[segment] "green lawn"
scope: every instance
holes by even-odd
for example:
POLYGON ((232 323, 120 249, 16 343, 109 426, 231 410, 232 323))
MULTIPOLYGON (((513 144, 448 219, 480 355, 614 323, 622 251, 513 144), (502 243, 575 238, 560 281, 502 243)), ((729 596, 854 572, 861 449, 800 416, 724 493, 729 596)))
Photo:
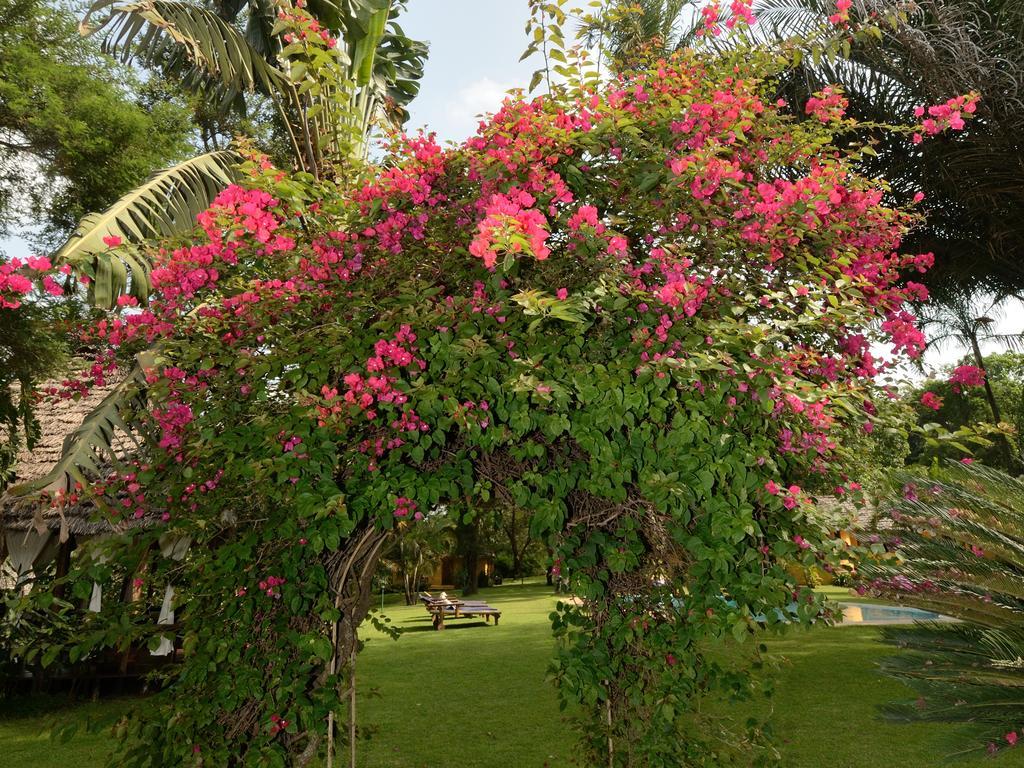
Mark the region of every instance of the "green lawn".
MULTIPOLYGON (((406 632, 398 642, 372 634, 359 663, 361 720, 380 728, 362 748, 361 766, 368 768, 570 766, 573 734, 558 712, 555 692, 543 679, 552 644, 546 618, 557 599, 540 583, 486 589, 483 596, 504 611, 500 626, 454 622, 443 632, 434 632, 423 608, 398 606, 389 599, 386 614, 406 632)), ((907 768, 935 768, 957 740, 958 732, 948 726, 906 726, 885 724, 875 719, 875 704, 907 695, 901 686, 876 674, 874 664, 889 649, 877 643, 875 628, 849 626, 795 633, 770 642, 771 655, 780 661, 773 720, 786 766, 795 768, 873 768, 880 765, 907 768)), ((21 768, 97 768, 103 764, 104 737, 84 734, 68 744, 54 744, 44 735, 50 723, 74 713, 92 716, 117 713, 127 705, 124 701, 79 706, 72 710, 56 709, 53 700, 40 700, 31 705, 6 703, 0 711, 0 765, 21 768)), ((984 759, 956 762, 962 768, 995 765, 1024 768, 1023 752, 1003 755, 994 762, 984 759)))

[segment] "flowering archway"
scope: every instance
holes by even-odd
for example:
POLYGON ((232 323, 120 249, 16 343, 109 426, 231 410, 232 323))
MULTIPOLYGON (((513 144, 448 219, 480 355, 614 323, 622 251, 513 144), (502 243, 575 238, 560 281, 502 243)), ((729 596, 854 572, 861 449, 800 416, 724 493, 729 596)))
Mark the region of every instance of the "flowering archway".
MULTIPOLYGON (((819 618, 821 603, 787 574, 784 562, 818 563, 833 547, 806 518, 816 489, 845 493, 843 437, 873 427, 877 342, 898 355, 916 355, 924 344, 908 305, 925 293, 904 275, 928 268, 930 256, 900 254, 900 240, 915 216, 886 206, 884 183, 858 176, 842 94, 829 90, 796 107, 773 99, 768 82, 785 61, 742 48, 711 59, 681 52, 595 90, 572 83, 558 96, 510 100, 462 146, 443 150, 430 136, 397 137, 383 166, 337 184, 283 172, 252 154, 244 183, 227 189, 201 218, 196 242, 161 252, 151 304, 103 321, 92 331, 112 368, 142 352, 151 411, 137 421, 141 450, 94 488, 95 504, 113 518, 160 519, 69 574, 77 590, 134 572, 153 585, 175 584, 174 629, 154 625, 145 604, 107 604, 70 651, 79 656, 100 645, 175 638, 184 658, 124 730, 123 765, 302 765, 334 738, 369 592, 363 582, 394 522, 442 505, 465 517, 496 501, 527 510, 580 601, 562 607, 553 623, 560 645, 555 672, 562 698, 587 714, 583 743, 589 759, 611 765, 664 766, 740 759, 757 733, 723 748, 714 723, 693 706, 705 695, 749 686, 748 675, 706 657, 708 646, 819 618), (168 534, 190 539, 189 556, 180 561, 152 557, 151 541, 168 534)), ((950 116, 971 102, 946 104, 950 116)))

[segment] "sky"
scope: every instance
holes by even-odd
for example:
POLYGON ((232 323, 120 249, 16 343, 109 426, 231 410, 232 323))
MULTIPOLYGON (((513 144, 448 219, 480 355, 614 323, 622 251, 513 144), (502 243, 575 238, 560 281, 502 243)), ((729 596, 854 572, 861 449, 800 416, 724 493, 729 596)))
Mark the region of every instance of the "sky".
MULTIPOLYGON (((480 114, 497 110, 508 89, 527 86, 537 60, 518 61, 528 42, 523 28, 529 16, 526 0, 410 0, 408 12, 398 20, 408 36, 431 43, 419 96, 410 105, 409 129, 426 128, 436 133, 440 141, 460 141, 475 133, 480 114)), ((1019 333, 1024 331, 1024 304, 1015 302, 1007 306, 995 330, 1001 333, 1019 333)), ((949 365, 961 357, 965 351, 953 344, 926 352, 925 370, 949 365)), ((26 255, 26 245, 19 239, 0 239, 0 250, 10 255, 26 255)), ((982 352, 1000 351, 995 347, 987 347, 982 352)), ((907 371, 912 378, 919 378, 919 374, 907 371)))
POLYGON ((529 15, 526 0, 410 0, 408 12, 398 20, 407 36, 431 43, 419 97, 410 106, 409 128, 429 127, 443 141, 465 139, 475 132, 478 121, 476 114, 496 111, 509 88, 526 86, 536 65, 532 61, 518 62, 528 43, 524 30, 529 15))

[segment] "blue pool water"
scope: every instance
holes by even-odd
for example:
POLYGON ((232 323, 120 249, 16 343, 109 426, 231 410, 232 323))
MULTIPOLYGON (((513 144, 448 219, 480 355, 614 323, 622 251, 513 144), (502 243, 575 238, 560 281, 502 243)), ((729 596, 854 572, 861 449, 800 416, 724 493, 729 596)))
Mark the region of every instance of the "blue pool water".
POLYGON ((917 621, 947 621, 952 620, 937 613, 909 607, 866 603, 841 603, 843 610, 844 624, 905 624, 917 621))

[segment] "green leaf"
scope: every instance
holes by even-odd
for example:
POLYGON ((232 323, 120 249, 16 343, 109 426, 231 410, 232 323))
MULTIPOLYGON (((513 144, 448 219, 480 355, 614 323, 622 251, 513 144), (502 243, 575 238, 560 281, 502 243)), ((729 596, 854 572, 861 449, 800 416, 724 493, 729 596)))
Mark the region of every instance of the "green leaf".
POLYGON ((662 171, 656 171, 647 174, 642 177, 637 184, 638 191, 642 193, 648 192, 660 183, 663 177, 662 171))
POLYGON ((102 49, 126 63, 139 59, 149 66, 160 67, 170 74, 175 74, 189 87, 214 99, 223 112, 241 93, 258 91, 282 103, 287 100, 283 95, 290 87, 282 72, 267 61, 238 30, 211 10, 180 0, 143 0, 139 2, 120 2, 116 0, 96 0, 88 10, 80 26, 83 34, 105 33, 102 49), (93 16, 104 16, 100 21, 93 23, 93 16))
POLYGON ((68 264, 91 277, 90 296, 95 305, 106 308, 115 306, 118 297, 129 291, 143 302, 148 297, 150 264, 149 259, 130 246, 158 238, 183 234, 195 228, 196 216, 210 206, 216 195, 235 180, 238 155, 232 151, 214 151, 156 173, 142 185, 128 193, 103 212, 90 214, 82 219, 75 231, 54 255, 54 264, 68 264), (118 237, 129 246, 111 249, 103 240, 108 237, 118 237))

